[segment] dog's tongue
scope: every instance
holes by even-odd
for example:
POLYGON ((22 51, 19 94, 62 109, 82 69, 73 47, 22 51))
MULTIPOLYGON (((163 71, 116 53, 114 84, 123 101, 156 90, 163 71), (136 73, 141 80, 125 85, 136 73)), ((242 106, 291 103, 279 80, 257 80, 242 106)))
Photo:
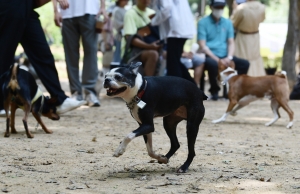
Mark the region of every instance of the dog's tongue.
POLYGON ((116 89, 110 88, 107 90, 108 93, 112 93, 118 91, 116 89))

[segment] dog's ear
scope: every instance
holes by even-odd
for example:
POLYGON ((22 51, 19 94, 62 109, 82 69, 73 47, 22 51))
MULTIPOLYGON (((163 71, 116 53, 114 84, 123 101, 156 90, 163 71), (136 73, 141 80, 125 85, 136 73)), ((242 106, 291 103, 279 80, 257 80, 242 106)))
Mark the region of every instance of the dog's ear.
POLYGON ((133 74, 137 74, 138 72, 139 66, 143 65, 142 64, 142 62, 138 62, 134 64, 132 63, 130 64, 129 69, 135 73, 133 74))

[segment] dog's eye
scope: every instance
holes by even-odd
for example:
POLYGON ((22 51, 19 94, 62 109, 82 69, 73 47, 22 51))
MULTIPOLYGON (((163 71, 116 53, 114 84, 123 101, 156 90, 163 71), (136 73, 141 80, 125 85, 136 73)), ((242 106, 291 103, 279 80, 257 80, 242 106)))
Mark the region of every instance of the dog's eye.
POLYGON ((117 75, 114 76, 116 80, 120 80, 121 78, 121 76, 117 75))

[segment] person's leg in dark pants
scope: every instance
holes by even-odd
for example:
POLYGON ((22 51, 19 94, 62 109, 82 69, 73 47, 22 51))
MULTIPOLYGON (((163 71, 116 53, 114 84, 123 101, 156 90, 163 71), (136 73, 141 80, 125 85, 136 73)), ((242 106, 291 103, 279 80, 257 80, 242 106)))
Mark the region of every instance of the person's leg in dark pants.
MULTIPOLYGON (((28 0, 1 0, 0 3, 0 76, 7 71, 14 61, 14 57, 16 49, 22 37, 22 35, 29 17, 28 14, 30 6, 32 7, 32 2, 34 1, 28 0)), ((0 106, 1 116, 4 112, 2 90, 0 90, 0 106)), ((0 82, 3 83, 3 81, 0 82)))
POLYGON ((234 56, 232 60, 233 60, 235 64, 235 68, 238 72, 238 74, 247 74, 250 64, 249 61, 248 61, 244 59, 238 58, 234 56))
POLYGON ((40 79, 47 90, 50 93, 51 97, 55 97, 57 99, 56 106, 62 104, 67 97, 64 92, 61 88, 58 76, 57 70, 56 70, 54 58, 47 42, 42 28, 36 12, 32 11, 30 17, 29 21, 26 26, 21 40, 21 44, 23 47, 29 59, 36 71, 40 79))
POLYGON ((218 75, 218 62, 209 57, 206 56, 205 63, 204 61, 205 66, 204 67, 208 72, 209 80, 210 84, 210 88, 209 91, 212 95, 212 99, 214 100, 218 100, 218 93, 220 89, 217 79, 218 75))
POLYGON ((170 76, 174 76, 181 77, 195 83, 193 79, 189 73, 187 68, 181 63, 180 59, 183 51, 183 47, 186 41, 186 38, 168 38, 167 41, 167 75, 170 76))

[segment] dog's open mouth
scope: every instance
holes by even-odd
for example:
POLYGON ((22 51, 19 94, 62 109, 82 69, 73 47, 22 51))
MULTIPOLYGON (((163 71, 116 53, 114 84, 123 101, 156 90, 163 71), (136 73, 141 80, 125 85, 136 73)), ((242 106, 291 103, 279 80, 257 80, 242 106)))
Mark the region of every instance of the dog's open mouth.
POLYGON ((109 96, 113 96, 119 94, 123 92, 128 88, 126 87, 122 87, 117 89, 111 88, 107 88, 107 95, 109 96))

